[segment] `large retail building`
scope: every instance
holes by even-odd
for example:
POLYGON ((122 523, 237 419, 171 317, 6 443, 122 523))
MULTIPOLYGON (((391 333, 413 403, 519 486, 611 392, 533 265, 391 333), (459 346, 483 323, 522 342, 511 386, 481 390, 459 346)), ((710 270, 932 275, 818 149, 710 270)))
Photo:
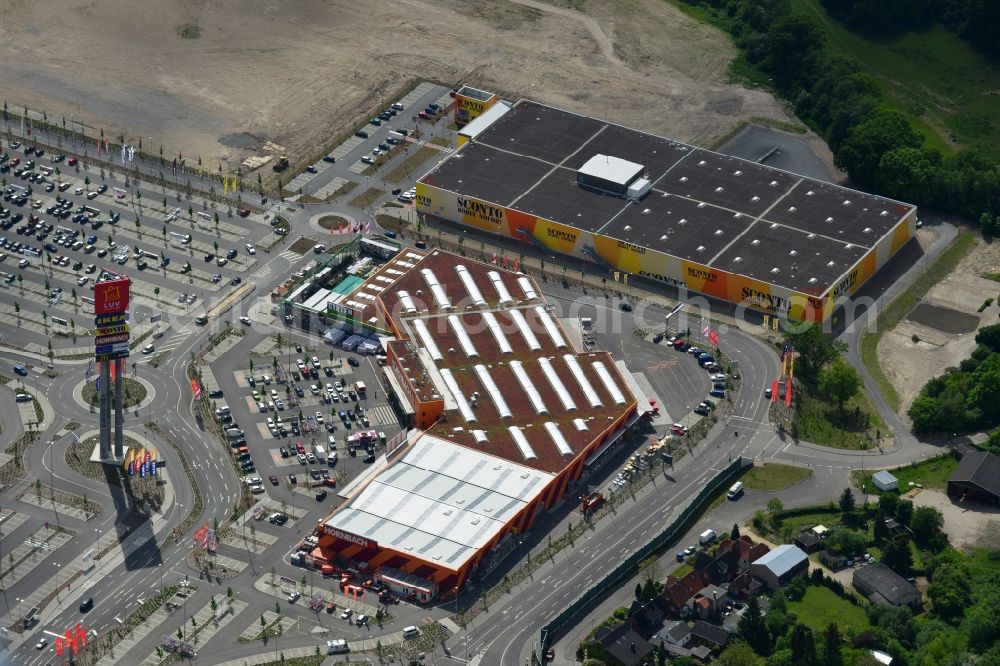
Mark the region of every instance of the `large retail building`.
POLYGON ((606 269, 641 276, 782 318, 826 321, 842 301, 856 292, 916 233, 916 207, 841 187, 522 99, 510 107, 499 103, 463 131, 462 146, 417 182, 417 209, 423 214, 536 245, 545 250, 588 260, 606 269))

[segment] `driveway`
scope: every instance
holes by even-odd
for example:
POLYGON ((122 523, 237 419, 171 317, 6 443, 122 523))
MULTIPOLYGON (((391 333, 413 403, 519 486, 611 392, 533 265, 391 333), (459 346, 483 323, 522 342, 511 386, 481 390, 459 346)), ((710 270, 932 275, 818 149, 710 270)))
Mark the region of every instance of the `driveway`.
POLYGON ((926 489, 916 489, 902 496, 911 500, 915 506, 929 506, 939 509, 944 517, 944 531, 948 536, 951 544, 957 547, 980 547, 997 548, 1000 543, 1000 509, 993 508, 969 502, 963 504, 952 499, 943 491, 926 489))

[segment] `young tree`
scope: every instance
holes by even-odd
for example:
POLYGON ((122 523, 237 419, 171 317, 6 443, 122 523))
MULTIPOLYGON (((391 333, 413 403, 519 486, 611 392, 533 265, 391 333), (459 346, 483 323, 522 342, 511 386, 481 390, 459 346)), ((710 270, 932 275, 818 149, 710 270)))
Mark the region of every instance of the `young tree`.
POLYGON ((790 647, 792 651, 792 659, 793 663, 803 666, 815 666, 816 662, 816 652, 814 636, 812 630, 800 623, 796 623, 793 628, 790 639, 790 647))
POLYGON ((824 636, 822 661, 824 666, 842 666, 841 648, 842 642, 836 623, 831 622, 825 631, 824 636))
POLYGON ((861 378, 857 371, 851 365, 840 359, 838 359, 820 371, 818 388, 822 396, 836 403, 841 411, 845 402, 856 394, 861 385, 861 378))
POLYGON ((747 642, 754 652, 761 655, 768 655, 771 650, 771 638, 764 623, 759 602, 756 597, 751 597, 743 616, 738 623, 738 632, 747 642))
POLYGON ((915 542, 922 547, 927 547, 932 544, 943 528, 944 520, 942 512, 936 508, 927 506, 923 506, 915 508, 909 523, 910 528, 912 529, 915 542))
POLYGON ((855 498, 851 488, 845 488, 841 494, 839 500, 839 506, 842 513, 847 514, 852 513, 855 508, 855 498))
POLYGON ((734 541, 738 540, 741 536, 738 524, 734 522, 730 535, 730 539, 734 541))
POLYGON ((907 539, 888 540, 883 548, 882 559, 887 566, 903 576, 908 576, 912 573, 913 563, 913 556, 907 539))
POLYGON ((766 505, 768 514, 772 517, 779 513, 783 510, 783 503, 779 498, 775 497, 769 500, 766 505))

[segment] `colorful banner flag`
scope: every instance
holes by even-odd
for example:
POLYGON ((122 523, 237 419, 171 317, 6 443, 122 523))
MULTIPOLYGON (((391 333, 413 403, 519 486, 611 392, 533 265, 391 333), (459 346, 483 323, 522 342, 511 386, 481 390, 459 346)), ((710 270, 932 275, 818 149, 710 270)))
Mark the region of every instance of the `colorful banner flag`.
POLYGON ((63 653, 63 640, 60 636, 55 639, 55 652, 58 657, 62 657, 63 653))
POLYGON ((714 330, 710 330, 708 336, 710 341, 712 345, 717 347, 719 340, 719 336, 718 332, 714 330))
POLYGON ((191 386, 194 396, 195 401, 200 398, 201 392, 200 386, 197 379, 191 379, 191 386))
POLYGON ((77 623, 75 628, 76 630, 76 635, 81 648, 86 646, 87 639, 86 638, 86 631, 80 623, 77 623))
POLYGON ((237 180, 235 176, 233 176, 231 182, 230 189, 232 192, 236 192, 238 184, 237 180))
POLYGON ((789 345, 788 341, 785 341, 783 346, 782 349, 780 359, 783 364, 785 357, 789 349, 789 345))
POLYGON ((508 265, 508 259, 506 255, 503 255, 502 260, 502 264, 504 269, 507 269, 508 265))
POLYGON ((514 259, 513 271, 518 272, 519 270, 519 256, 514 259))
POLYGON ((228 179, 223 176, 222 178, 222 182, 224 190, 224 195, 228 194, 228 186, 229 182, 228 179))

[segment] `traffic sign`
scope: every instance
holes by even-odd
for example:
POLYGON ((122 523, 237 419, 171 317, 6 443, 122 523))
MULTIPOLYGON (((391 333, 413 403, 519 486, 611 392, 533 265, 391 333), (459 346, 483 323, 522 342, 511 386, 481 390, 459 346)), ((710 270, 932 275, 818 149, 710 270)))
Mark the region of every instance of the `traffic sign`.
POLYGON ((95 347, 101 347, 107 345, 112 345, 118 343, 127 343, 131 337, 126 333, 100 336, 95 338, 95 347))
POLYGON ((95 316, 95 328, 100 328, 110 326, 116 326, 125 324, 129 319, 129 315, 128 311, 123 313, 119 313, 106 315, 101 315, 95 316))
POLYGON ((95 329, 95 336, 101 336, 121 334, 129 334, 129 327, 126 323, 119 326, 100 327, 95 329))

